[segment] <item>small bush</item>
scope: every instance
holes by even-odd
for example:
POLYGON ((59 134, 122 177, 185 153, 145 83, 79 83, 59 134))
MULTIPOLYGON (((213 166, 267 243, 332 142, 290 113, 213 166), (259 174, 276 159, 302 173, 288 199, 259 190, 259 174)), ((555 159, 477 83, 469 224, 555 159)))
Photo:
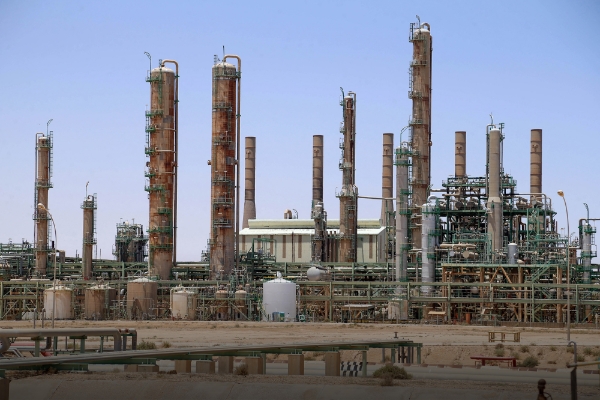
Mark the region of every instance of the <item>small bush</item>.
POLYGON ((387 373, 389 374, 384 374, 380 383, 381 386, 393 386, 394 384, 394 379, 392 375, 393 374, 387 373))
POLYGON ((248 367, 246 363, 243 363, 234 368, 234 373, 235 375, 246 376, 248 375, 248 367))
POLYGON ((511 353, 511 357, 513 357, 518 360, 520 359, 520 354, 514 351, 511 353))
POLYGON ((544 354, 543 349, 539 349, 537 353, 537 356, 542 356, 544 354))
POLYGON ((578 362, 582 362, 585 361, 585 356, 581 354, 578 354, 577 356, 577 360, 578 362))
POLYGON ((165 373, 167 374, 177 374, 177 371, 175 370, 170 370, 165 373))
POLYGON ((589 356, 593 355, 593 352, 591 348, 586 348, 588 347, 584 348, 583 353, 584 355, 589 356))
POLYGON ((567 353, 571 353, 571 355, 574 351, 572 346, 568 346, 566 350, 567 353))
POLYGON ((494 351, 495 356, 498 357, 502 357, 506 354, 505 353, 503 348, 496 348, 494 351))
POLYGON ((239 322, 238 324, 237 322, 234 326, 235 328, 239 328, 240 326, 239 322))
POLYGON ((520 347, 520 351, 521 353, 525 353, 529 352, 529 347, 525 345, 521 346, 520 347))
POLYGON ((168 341, 163 341, 161 345, 162 348, 171 348, 172 346, 170 342, 168 341))
POLYGON ((600 349, 596 349, 592 350, 592 355, 595 357, 600 357, 600 349))
POLYGON ((504 347, 505 346, 501 343, 497 343, 499 344, 496 344, 495 349, 503 349, 504 347))
POLYGON ((550 351, 556 351, 557 350, 556 346, 550 346, 550 351))
POLYGON ((137 344, 137 350, 152 350, 157 348, 156 343, 143 340, 141 342, 137 344))
POLYGON ((529 356, 523 360, 520 364, 520 366, 530 368, 534 368, 538 366, 539 364, 539 362, 537 358, 533 356, 529 356))
POLYGON ((373 373, 373 377, 386 379, 387 374, 393 378, 391 379, 412 379, 412 374, 407 373, 405 369, 392 365, 387 365, 380 368, 373 373))
POLYGON ((548 361, 548 364, 552 364, 555 365, 556 363, 556 361, 552 360, 548 361))

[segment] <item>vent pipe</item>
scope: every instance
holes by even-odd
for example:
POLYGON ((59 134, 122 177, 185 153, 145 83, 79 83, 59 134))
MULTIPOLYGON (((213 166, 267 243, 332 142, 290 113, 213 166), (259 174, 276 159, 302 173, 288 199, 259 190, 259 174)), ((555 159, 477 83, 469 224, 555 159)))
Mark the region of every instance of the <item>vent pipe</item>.
POLYGON ((313 194, 312 193, 313 208, 317 202, 323 202, 323 162, 324 158, 323 154, 323 150, 324 144, 323 135, 313 135, 313 184, 312 188, 313 194))
POLYGON ((393 214, 394 210, 393 201, 393 173, 394 151, 393 145, 394 137, 394 133, 384 133, 383 136, 382 184, 382 199, 381 220, 385 226, 393 226, 393 214))
POLYGON ((466 131, 455 131, 455 178, 463 178, 467 176, 466 169, 466 131))
POLYGON ((501 196, 500 186, 501 176, 501 146, 502 134, 499 129, 493 126, 489 132, 489 155, 488 200, 487 204, 488 212, 488 231, 491 237, 493 251, 501 251, 503 246, 502 239, 503 228, 502 211, 503 206, 501 196))

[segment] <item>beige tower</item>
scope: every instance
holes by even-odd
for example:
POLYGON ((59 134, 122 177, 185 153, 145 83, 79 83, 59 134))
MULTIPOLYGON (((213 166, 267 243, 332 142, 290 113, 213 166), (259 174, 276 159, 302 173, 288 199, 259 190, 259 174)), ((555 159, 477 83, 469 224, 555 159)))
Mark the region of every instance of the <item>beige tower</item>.
POLYGON ((343 134, 342 156, 340 163, 340 168, 343 173, 343 178, 341 191, 337 195, 340 200, 340 217, 339 262, 356 262, 357 258, 357 204, 358 190, 355 184, 355 154, 356 94, 351 91, 344 97, 342 102, 343 110, 343 126, 341 130, 343 134))
MULTIPOLYGON (((409 40, 413 45, 413 57, 410 67, 410 80, 409 97, 412 101, 412 114, 410 119, 412 156, 412 206, 415 214, 420 214, 420 207, 427 202, 428 190, 430 183, 430 149, 432 144, 431 137, 431 76, 432 42, 429 24, 425 23, 420 25, 411 22, 411 30, 409 40)), ((417 249, 421 244, 421 225, 417 217, 412 225, 412 243, 417 249)))
POLYGON ((163 280, 170 279, 173 264, 175 196, 176 186, 176 129, 177 123, 176 107, 177 103, 176 86, 177 77, 175 71, 163 66, 166 61, 159 67, 152 70, 147 80, 151 86, 150 109, 146 111, 146 124, 147 142, 146 153, 149 158, 145 175, 149 180, 145 188, 149 195, 149 262, 150 274, 159 276, 163 280))
MULTIPOLYGON (((531 133, 530 164, 530 193, 534 193, 538 194, 543 193, 542 182, 542 129, 532 129, 531 133)), ((532 198, 542 201, 542 196, 532 196, 532 198)))
POLYGON ((311 212, 315 225, 315 229, 313 238, 312 253, 312 262, 318 262, 327 261, 327 214, 324 208, 323 199, 323 161, 324 157, 323 152, 323 135, 313 135, 313 168, 312 201, 311 212))
POLYGON ((93 265, 92 263, 93 259, 93 247, 96 243, 96 239, 95 235, 96 231, 96 220, 95 215, 97 207, 97 197, 95 193, 94 195, 87 195, 81 206, 83 213, 83 235, 82 258, 82 273, 84 281, 92 278, 93 270, 92 271, 93 265))
POLYGON ((488 213, 488 230, 490 233, 492 250, 499 253, 503 248, 503 205, 501 197, 501 152, 502 133, 499 129, 493 126, 489 132, 488 149, 489 158, 488 193, 488 199, 487 203, 488 213))
POLYGON ((382 223, 386 228, 386 246, 381 249, 381 259, 393 260, 394 247, 395 225, 394 203, 393 196, 393 186, 394 182, 393 178, 394 150, 393 144, 394 140, 394 133, 383 133, 383 140, 382 181, 382 198, 386 200, 382 200, 381 219, 382 223))
POLYGON ((210 265, 212 278, 222 277, 231 273, 235 267, 236 199, 236 149, 238 145, 238 134, 239 82, 240 74, 234 65, 228 63, 224 61, 213 64, 212 71, 212 147, 210 164, 212 181, 211 192, 211 229, 209 242, 210 246, 210 265))
POLYGON ((455 131, 455 178, 464 178, 467 176, 466 169, 466 131, 455 131))
POLYGON ((51 250, 49 245, 50 217, 44 209, 48 210, 48 191, 52 186, 51 180, 52 170, 52 162, 53 132, 51 131, 46 137, 41 133, 36 134, 36 174, 34 203, 35 237, 36 259, 36 273, 39 275, 46 275, 48 254, 51 250), (40 203, 44 208, 38 207, 40 203))
POLYGON ((255 190, 255 176, 256 146, 256 137, 246 137, 245 140, 245 187, 244 185, 245 192, 244 211, 242 228, 249 228, 248 219, 256 219, 255 190))

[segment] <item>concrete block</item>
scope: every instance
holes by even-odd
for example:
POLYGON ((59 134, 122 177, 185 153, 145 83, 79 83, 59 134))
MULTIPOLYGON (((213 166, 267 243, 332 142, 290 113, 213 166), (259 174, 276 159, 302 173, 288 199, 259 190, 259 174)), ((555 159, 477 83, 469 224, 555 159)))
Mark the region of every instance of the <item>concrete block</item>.
POLYGON ((138 365, 136 364, 125 364, 124 367, 124 371, 127 372, 138 372, 138 365))
POLYGON ((221 374, 233 374, 234 358, 231 356, 219 356, 218 361, 218 373, 221 374))
POLYGON ((247 363, 248 369, 248 373, 249 375, 256 374, 263 374, 263 361, 262 357, 246 357, 245 360, 246 365, 247 363))
POLYGON ((196 362, 196 373, 213 374, 215 374, 215 361, 211 360, 199 360, 197 361, 196 362))
POLYGON ((9 400, 9 393, 10 379, 4 378, 0 378, 0 400, 9 400))
POLYGON ((304 375, 304 354, 289 354, 288 357, 288 375, 304 375))
POLYGON ((138 372, 149 373, 155 373, 159 372, 159 366, 155 364, 146 364, 142 365, 138 365, 138 372))
POLYGON ((184 373, 191 373, 191 360, 175 360, 174 367, 175 371, 179 374, 184 373))
POLYGON ((326 352, 324 356, 325 366, 325 376, 340 376, 340 355, 339 351, 335 352, 326 352))

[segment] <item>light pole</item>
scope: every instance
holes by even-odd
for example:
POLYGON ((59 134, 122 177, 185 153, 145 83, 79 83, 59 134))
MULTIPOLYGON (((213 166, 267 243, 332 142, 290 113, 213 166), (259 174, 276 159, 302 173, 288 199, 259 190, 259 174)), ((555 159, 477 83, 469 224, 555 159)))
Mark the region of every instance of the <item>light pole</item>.
POLYGON ((54 330, 55 324, 55 306, 56 300, 55 302, 56 290, 56 258, 57 240, 56 227, 52 215, 42 203, 38 203, 37 208, 42 211, 43 211, 49 215, 53 226, 55 239, 54 248, 54 260, 53 267, 54 271, 53 282, 53 290, 52 311, 52 327, 54 330))
POLYGON ((568 209, 565 196, 564 195, 564 191, 560 190, 556 193, 563 199, 564 203, 566 212, 567 224, 567 281, 567 319, 566 323, 567 329, 567 341, 570 341, 570 298, 571 294, 570 289, 570 233, 568 209))

